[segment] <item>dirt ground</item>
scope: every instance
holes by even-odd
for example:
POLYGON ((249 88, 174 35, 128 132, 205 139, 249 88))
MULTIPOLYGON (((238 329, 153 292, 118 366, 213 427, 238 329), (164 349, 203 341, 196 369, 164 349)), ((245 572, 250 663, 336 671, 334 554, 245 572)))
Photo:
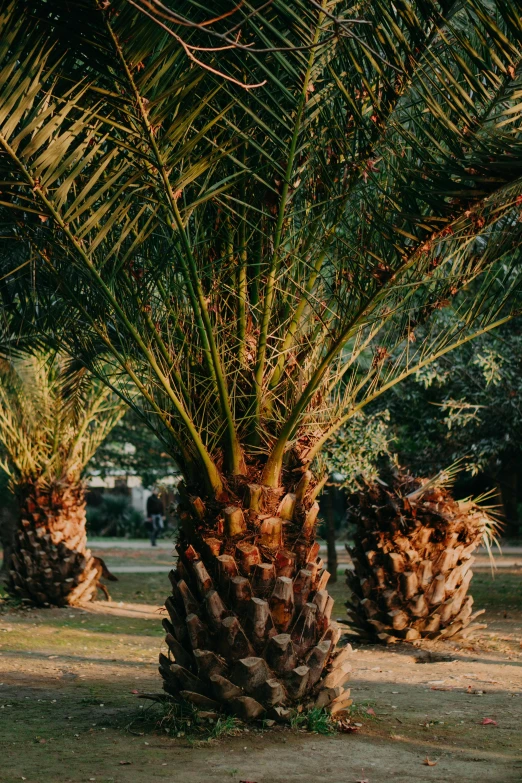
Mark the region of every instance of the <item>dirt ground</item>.
MULTIPOLYGON (((95 603, 81 609, 27 611, 4 604, 0 611, 0 778, 3 783, 26 780, 30 783, 82 783, 88 781, 123 783, 152 783, 159 780, 180 783, 239 783, 246 780, 255 783, 382 783, 397 782, 513 783, 522 780, 522 570, 504 570, 493 578, 488 571, 475 574, 473 585, 476 606, 485 606, 488 628, 471 644, 439 644, 419 649, 410 645, 388 648, 354 645, 352 679, 352 719, 362 725, 357 733, 325 736, 292 729, 267 730, 262 727, 210 740, 171 736, 141 718, 150 708, 138 693, 158 690, 157 654, 163 648, 160 606, 169 582, 164 574, 120 574, 120 581, 111 585, 112 601, 95 603)), ((341 616, 346 589, 341 581, 333 586, 337 616, 341 616)))

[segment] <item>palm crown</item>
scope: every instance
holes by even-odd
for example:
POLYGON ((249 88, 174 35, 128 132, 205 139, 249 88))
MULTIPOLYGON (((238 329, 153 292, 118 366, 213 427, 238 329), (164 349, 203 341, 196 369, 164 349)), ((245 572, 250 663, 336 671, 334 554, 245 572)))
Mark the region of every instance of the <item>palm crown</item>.
POLYGON ((83 370, 75 369, 67 358, 41 352, 35 355, 20 356, 12 361, 4 361, 0 369, 0 442, 3 448, 4 456, 0 464, 9 476, 14 490, 19 486, 41 482, 50 485, 62 482, 79 482, 83 470, 101 443, 124 412, 125 408, 112 394, 109 388, 90 376, 83 370))
POLYGON ((3 3, 0 124, 5 218, 29 254, 41 297, 53 297, 52 319, 70 348, 136 406, 134 388, 141 393, 140 411, 179 459, 189 480, 221 496, 224 478, 259 471, 264 486, 279 486, 282 464, 308 465, 326 439, 358 410, 403 377, 471 335, 467 328, 487 329, 506 316, 506 304, 519 283, 515 249, 520 241, 521 168, 517 66, 522 27, 510 2, 374 2, 352 9, 345 3, 300 1, 245 7, 220 1, 213 21, 191 0, 173 10, 156 2, 63 3, 20 3, 3 3), (457 306, 457 316, 443 332, 423 328, 432 314, 476 278, 476 295, 457 306), (72 6, 78 18, 73 28, 69 22, 72 6))

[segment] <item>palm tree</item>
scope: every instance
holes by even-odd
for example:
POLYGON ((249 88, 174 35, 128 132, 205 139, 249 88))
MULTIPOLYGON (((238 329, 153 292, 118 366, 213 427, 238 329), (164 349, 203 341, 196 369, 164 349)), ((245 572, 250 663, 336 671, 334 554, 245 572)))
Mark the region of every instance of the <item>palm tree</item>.
POLYGON ((458 464, 428 480, 415 478, 403 471, 394 470, 386 481, 370 483, 352 500, 351 516, 356 525, 353 547, 347 547, 353 561, 354 571, 346 571, 348 586, 353 590, 347 605, 350 626, 363 637, 387 644, 400 640, 466 638, 486 626, 475 621, 485 610, 473 611, 473 597, 467 593, 472 577, 473 551, 483 542, 489 550, 498 532, 499 524, 484 505, 469 498, 455 502, 448 488, 458 469, 458 464))
POLYGON ((238 4, 217 0, 211 20, 200 2, 60 0, 56 2, 8 0, 1 6, 0 121, 2 212, 6 230, 30 255, 22 265, 5 253, 5 301, 22 312, 37 298, 39 328, 58 330, 69 351, 110 383, 119 376, 120 389, 178 462, 184 476, 178 566, 171 572, 172 594, 166 601, 169 656, 161 656, 160 669, 166 693, 210 709, 224 708, 244 718, 302 703, 342 710, 347 704, 347 650, 338 651, 339 627, 331 622, 332 602, 314 533, 323 478, 320 459, 322 445, 372 400, 437 357, 507 319, 520 274, 513 251, 521 243, 520 202, 522 196, 517 65, 522 37, 521 18, 508 1, 375 0, 355 7, 332 0, 238 4), (456 317, 448 329, 429 329, 430 314, 454 301, 456 317), (474 300, 458 299, 458 293, 473 281, 474 300))
POLYGON ((16 498, 19 514, 12 536, 10 562, 7 566, 9 591, 23 600, 40 606, 73 604, 93 598, 97 588, 98 568, 86 545, 86 523, 84 485, 81 473, 100 444, 124 412, 126 406, 111 394, 110 389, 81 370, 74 369, 70 361, 61 356, 41 352, 36 355, 21 356, 0 366, 0 443, 2 447, 1 467, 8 474, 10 488, 16 498))

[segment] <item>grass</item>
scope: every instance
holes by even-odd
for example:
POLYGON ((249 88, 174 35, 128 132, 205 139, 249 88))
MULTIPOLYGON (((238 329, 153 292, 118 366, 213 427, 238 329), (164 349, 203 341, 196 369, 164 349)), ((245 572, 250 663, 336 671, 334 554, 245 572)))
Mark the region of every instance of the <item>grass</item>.
POLYGON ((364 699, 353 703, 349 710, 350 717, 359 720, 368 720, 373 721, 377 720, 377 715, 375 711, 376 703, 375 699, 364 699), (368 710, 372 710, 369 713, 368 710))
POLYGON ((232 716, 203 717, 194 706, 187 703, 175 703, 165 699, 152 702, 141 711, 137 712, 126 728, 133 733, 160 732, 176 738, 183 737, 190 741, 213 740, 235 735, 241 732, 242 723, 232 716))
POLYGON ((143 603, 154 604, 158 606, 162 606, 166 598, 170 593, 170 585, 167 573, 157 573, 149 574, 145 573, 143 574, 118 574, 118 582, 111 582, 108 584, 112 600, 118 602, 143 603))
POLYGON ((329 735, 335 733, 336 729, 336 723, 324 709, 312 708, 312 709, 294 713, 291 718, 290 725, 292 729, 304 730, 313 733, 325 735, 329 735))
MULTIPOLYGON (((522 611, 522 570, 500 569, 493 572, 489 570, 475 571, 472 580, 470 590, 476 606, 493 612, 508 611, 522 611)), ((335 617, 344 618, 345 612, 344 604, 350 595, 343 576, 339 575, 337 582, 328 584, 328 589, 335 601, 334 612, 335 617)))
POLYGON ((471 585, 471 590, 476 604, 487 609, 496 611, 503 610, 522 610, 522 571, 510 571, 505 573, 499 570, 492 573, 488 571, 475 572, 471 585))

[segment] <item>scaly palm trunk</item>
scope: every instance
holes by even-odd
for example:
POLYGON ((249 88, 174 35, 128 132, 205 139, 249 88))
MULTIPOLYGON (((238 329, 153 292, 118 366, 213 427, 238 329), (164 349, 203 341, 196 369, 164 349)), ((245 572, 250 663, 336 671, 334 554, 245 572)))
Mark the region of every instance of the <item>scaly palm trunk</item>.
POLYGON ((472 623, 482 611, 472 613, 473 597, 467 594, 472 576, 473 552, 481 541, 485 527, 485 514, 472 502, 455 502, 446 488, 434 487, 422 491, 423 481, 402 475, 393 488, 376 484, 360 494, 353 515, 357 525, 353 547, 347 547, 354 563, 354 572, 347 571, 347 583, 352 591, 351 599, 347 602, 350 624, 362 635, 384 643, 407 640, 466 637, 485 625, 472 623))
POLYGON ((81 483, 63 483, 46 486, 39 482, 17 488, 20 511, 19 525, 15 532, 9 574, 9 587, 12 594, 30 603, 42 606, 49 605, 61 606, 74 604, 91 599, 96 589, 97 573, 93 558, 86 544, 86 519, 84 489, 81 483))
POLYGON ((339 651, 336 647, 342 631, 331 619, 333 600, 325 589, 329 576, 318 555, 319 545, 313 541, 318 508, 311 485, 311 473, 307 471, 287 489, 272 490, 253 484, 236 487, 230 505, 205 502, 199 497, 184 496, 182 504, 182 530, 178 546, 179 560, 176 570, 171 572, 172 594, 165 603, 170 619, 163 620, 170 657, 159 656, 164 690, 173 697, 191 702, 202 710, 215 712, 223 710, 246 720, 266 715, 282 720, 288 716, 288 708, 297 704, 325 707, 335 714, 350 705, 349 692, 344 686, 349 670, 350 648, 339 651))

